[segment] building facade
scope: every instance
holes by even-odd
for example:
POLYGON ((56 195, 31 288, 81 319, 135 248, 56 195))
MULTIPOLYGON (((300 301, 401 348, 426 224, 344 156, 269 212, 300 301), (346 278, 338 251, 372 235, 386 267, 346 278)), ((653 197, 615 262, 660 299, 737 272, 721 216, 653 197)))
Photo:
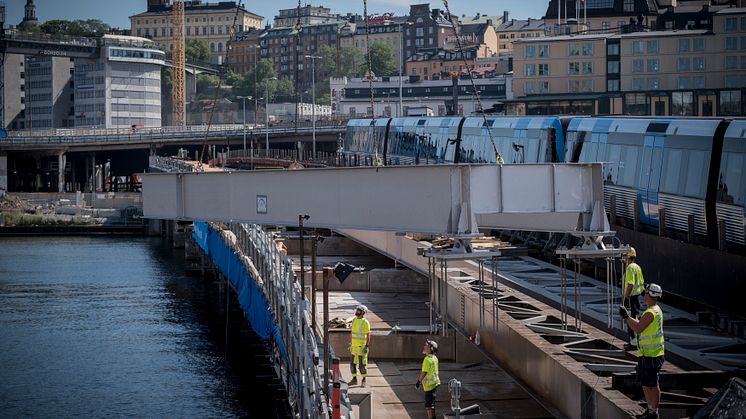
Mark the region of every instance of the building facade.
POLYGON ((424 80, 429 80, 450 79, 452 71, 457 73, 468 72, 466 66, 468 65, 470 69, 474 69, 479 50, 476 46, 463 49, 463 53, 459 51, 442 50, 433 52, 421 52, 416 54, 409 59, 406 64, 406 74, 410 76, 414 76, 424 80))
MULTIPOLYGON (((385 117, 405 116, 410 114, 410 109, 421 108, 431 108, 434 116, 445 116, 453 98, 453 88, 452 80, 440 80, 416 81, 408 76, 404 78, 402 93, 402 113, 399 115, 399 77, 383 77, 373 83, 374 100, 371 108, 370 89, 369 82, 365 79, 350 79, 344 78, 331 78, 330 83, 333 115, 339 117, 369 117, 373 115, 385 117)), ((503 75, 491 78, 473 79, 479 94, 479 102, 473 91, 471 83, 468 79, 458 80, 458 115, 473 115, 482 111, 499 113, 505 100, 512 97, 512 93, 510 76, 503 75)))
POLYGON ((48 129, 74 126, 73 113, 73 86, 71 74, 73 67, 72 59, 65 57, 55 57, 41 56, 37 57, 27 56, 26 60, 25 89, 25 109, 24 113, 25 129, 48 129))
POLYGON ((402 57, 402 34, 406 25, 406 17, 388 16, 369 18, 369 27, 367 35, 364 21, 357 23, 355 26, 354 32, 349 43, 341 44, 342 48, 347 45, 352 46, 364 52, 367 50, 368 40, 371 44, 376 43, 382 43, 390 45, 394 52, 394 57, 397 64, 401 61, 404 68, 406 59, 402 57))
POLYGON ((650 31, 629 33, 550 37, 517 41, 514 59, 516 96, 509 109, 514 114, 598 114, 672 116, 738 116, 746 113, 746 8, 726 8, 713 14, 713 30, 650 31))
POLYGON ((452 24, 446 18, 444 12, 439 9, 430 9, 429 4, 420 4, 416 5, 411 5, 408 20, 409 24, 404 31, 405 43, 405 58, 409 58, 418 52, 436 51, 445 47, 447 37, 454 35, 454 29, 452 24))
POLYGON ((264 32, 261 30, 250 28, 250 30, 237 34, 227 55, 227 64, 232 71, 239 74, 245 74, 253 69, 261 58, 260 35, 264 32))
POLYGON ((307 5, 301 8, 279 9, 279 15, 275 16, 273 27, 277 28, 284 27, 293 27, 297 25, 300 16, 300 25, 313 25, 332 22, 340 19, 339 15, 331 13, 331 9, 321 6, 315 6, 307 5))
POLYGON ((0 69, 0 79, 2 82, 0 98, 0 120, 2 128, 9 130, 25 129, 25 59, 23 55, 15 54, 6 54, 3 59, 0 69))
POLYGON ((543 19, 530 19, 524 20, 512 19, 504 21, 496 30, 498 41, 498 55, 513 55, 513 42, 518 39, 529 38, 545 37, 545 24, 543 19))
MULTIPOLYGON (((198 39, 206 42, 211 52, 211 62, 222 64, 227 50, 228 41, 232 34, 243 32, 251 28, 262 28, 263 17, 255 14, 238 5, 233 1, 228 1, 216 3, 203 3, 199 0, 185 1, 184 13, 185 19, 184 33, 186 38, 198 39), (236 22, 235 32, 232 32, 234 21, 236 22)), ((151 39, 162 49, 169 51, 173 49, 172 6, 167 2, 163 1, 149 2, 147 11, 130 17, 131 35, 151 39)))
POLYGON ((152 42, 146 39, 132 37, 105 35, 101 55, 98 59, 76 59, 74 69, 75 127, 110 128, 161 127, 161 86, 160 71, 165 62, 165 53, 155 48, 152 42))

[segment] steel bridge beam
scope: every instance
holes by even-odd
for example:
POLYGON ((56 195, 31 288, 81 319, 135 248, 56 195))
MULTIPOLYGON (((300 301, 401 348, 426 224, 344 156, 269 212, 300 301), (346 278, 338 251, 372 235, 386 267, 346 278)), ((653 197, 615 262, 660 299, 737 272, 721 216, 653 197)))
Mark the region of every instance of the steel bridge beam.
POLYGON ((452 235, 469 235, 478 233, 478 227, 531 230, 548 228, 552 231, 599 231, 598 214, 592 218, 594 208, 603 208, 601 164, 522 164, 518 165, 448 165, 252 171, 182 174, 143 174, 144 217, 157 219, 197 220, 252 223, 266 225, 296 225, 299 213, 309 214, 311 218, 304 224, 308 227, 406 232, 452 235))

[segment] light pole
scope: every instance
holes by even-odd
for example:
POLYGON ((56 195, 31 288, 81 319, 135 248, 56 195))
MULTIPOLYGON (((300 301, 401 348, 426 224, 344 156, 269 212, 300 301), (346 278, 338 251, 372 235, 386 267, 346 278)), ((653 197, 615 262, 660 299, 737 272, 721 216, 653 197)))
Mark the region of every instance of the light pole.
POLYGON ((242 99, 243 105, 243 149, 245 155, 246 147, 246 99, 252 100, 252 96, 236 96, 237 99, 242 99))
POLYGON ((266 133, 265 142, 265 156, 269 158, 269 115, 268 111, 269 97, 269 81, 277 80, 277 77, 271 77, 266 80, 265 85, 266 89, 265 104, 265 118, 266 122, 265 127, 265 135, 266 133))
POLYGON ((316 155, 316 134, 315 130, 316 122, 315 112, 316 108, 315 95, 315 59, 320 59, 323 57, 310 55, 306 55, 305 58, 310 58, 312 61, 312 149, 313 159, 316 155))

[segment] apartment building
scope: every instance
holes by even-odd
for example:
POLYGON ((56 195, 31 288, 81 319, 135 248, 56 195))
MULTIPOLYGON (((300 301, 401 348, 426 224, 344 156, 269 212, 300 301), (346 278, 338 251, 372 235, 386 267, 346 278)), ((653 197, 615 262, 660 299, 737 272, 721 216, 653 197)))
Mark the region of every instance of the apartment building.
POLYGON ((25 60, 23 55, 15 54, 6 54, 3 58, 2 65, 0 65, 0 81, 3 83, 0 86, 0 128, 11 130, 22 129, 26 128, 24 119, 25 105, 25 60))
POLYGON ((337 50, 339 31, 346 22, 340 21, 329 23, 302 26, 300 30, 290 27, 270 28, 263 31, 259 36, 259 43, 261 47, 261 58, 267 58, 272 63, 280 78, 288 78, 294 81, 297 69, 298 79, 301 87, 308 87, 311 83, 311 72, 306 67, 311 65, 310 60, 306 59, 305 55, 314 55, 322 45, 327 45, 337 50))
POLYGON ((260 37, 263 31, 251 27, 249 30, 237 34, 231 46, 231 50, 227 54, 227 64, 232 71, 239 74, 244 74, 252 70, 261 58, 260 47, 260 37))
POLYGON ((498 39, 497 54, 504 56, 513 54, 513 42, 518 39, 529 38, 536 38, 545 36, 545 24, 543 19, 534 19, 530 18, 525 20, 515 19, 508 20, 506 11, 506 19, 496 28, 496 32, 498 39))
POLYGON ((460 24, 458 32, 458 41, 455 34, 447 36, 446 35, 444 49, 456 50, 460 45, 463 48, 476 48, 476 53, 477 57, 489 57, 497 55, 498 47, 498 39, 492 20, 488 20, 484 23, 468 24, 460 24))
POLYGON ((430 9, 430 4, 419 4, 417 5, 411 5, 408 20, 409 24, 404 31, 405 43, 405 58, 409 58, 418 52, 431 51, 436 51, 445 47, 447 37, 455 34, 452 23, 447 20, 444 12, 439 9, 430 9))
POLYGON ((355 26, 351 39, 342 40, 345 36, 340 36, 341 46, 353 46, 363 51, 367 50, 368 40, 371 44, 376 43, 383 43, 392 46, 397 64, 401 58, 403 68, 406 58, 402 56, 403 32, 406 27, 407 17, 396 17, 389 15, 369 18, 367 36, 364 20, 356 23, 350 23, 355 26))
POLYGON ((683 30, 549 37, 516 41, 514 89, 517 94, 510 107, 510 112, 520 114, 613 114, 671 116, 746 115, 746 8, 727 8, 713 13, 713 30, 683 30))
POLYGON ((472 46, 463 49, 463 53, 459 51, 442 50, 433 52, 420 52, 409 58, 406 64, 406 74, 410 76, 414 76, 424 80, 431 80, 450 79, 452 72, 462 73, 467 71, 467 65, 472 69, 474 69, 479 50, 478 46, 472 46))
POLYGON ((321 6, 315 6, 307 5, 300 8, 279 9, 279 15, 275 16, 273 27, 277 28, 286 27, 295 27, 300 17, 300 25, 313 25, 332 22, 340 19, 340 15, 331 13, 331 9, 321 6))
MULTIPOLYGON (((227 50, 227 43, 232 35, 245 31, 251 28, 261 28, 264 18, 247 10, 233 1, 222 1, 218 3, 204 3, 198 0, 184 1, 185 7, 185 26, 184 31, 186 38, 193 38, 205 41, 209 46, 211 53, 211 62, 222 64, 227 50), (235 21, 236 25, 235 32, 231 33, 235 21)), ((167 0, 148 1, 148 11, 130 17, 131 31, 132 36, 142 37, 154 40, 159 47, 167 51, 173 50, 172 39, 173 32, 172 23, 173 8, 167 0)))

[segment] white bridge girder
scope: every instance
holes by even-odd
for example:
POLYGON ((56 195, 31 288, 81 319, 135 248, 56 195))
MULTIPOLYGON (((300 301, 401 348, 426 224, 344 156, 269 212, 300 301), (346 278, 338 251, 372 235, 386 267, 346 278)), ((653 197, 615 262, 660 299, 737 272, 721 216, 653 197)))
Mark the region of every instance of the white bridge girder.
POLYGON ((603 181, 600 164, 559 164, 469 165, 453 165, 339 168, 167 174, 146 174, 142 175, 144 211, 145 217, 155 219, 195 220, 253 223, 264 225, 297 225, 299 213, 308 214, 311 218, 303 223, 308 227, 406 232, 451 235, 468 235, 478 233, 478 228, 492 228, 543 231, 603 231, 603 181))

